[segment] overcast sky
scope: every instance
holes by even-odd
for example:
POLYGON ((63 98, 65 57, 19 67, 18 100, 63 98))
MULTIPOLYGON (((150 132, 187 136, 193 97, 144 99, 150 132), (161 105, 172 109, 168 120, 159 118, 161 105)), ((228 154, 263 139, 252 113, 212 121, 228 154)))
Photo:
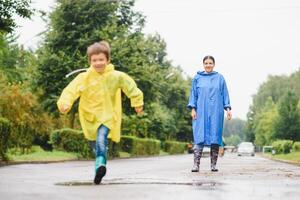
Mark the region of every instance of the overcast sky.
MULTIPOLYGON (((147 22, 144 32, 148 34, 159 33, 167 44, 168 59, 172 60, 173 64, 181 66, 185 73, 191 76, 195 75, 197 71, 203 70, 202 59, 205 55, 213 55, 216 60, 215 70, 224 75, 229 89, 234 117, 245 118, 252 99, 251 95, 255 94, 260 84, 267 80, 268 75, 274 75, 289 74, 296 71, 300 66, 300 0, 253 0, 249 1, 233 0, 211 0, 207 1, 201 0, 137 0, 135 10, 142 12, 146 17, 147 22)), ((37 17, 33 17, 32 21, 17 18, 17 22, 21 27, 16 32, 20 34, 19 43, 35 49, 41 38, 34 36, 46 29, 43 21, 37 17)), ((55 5, 54 0, 47 0, 39 1, 35 0, 33 7, 49 12, 55 5)))

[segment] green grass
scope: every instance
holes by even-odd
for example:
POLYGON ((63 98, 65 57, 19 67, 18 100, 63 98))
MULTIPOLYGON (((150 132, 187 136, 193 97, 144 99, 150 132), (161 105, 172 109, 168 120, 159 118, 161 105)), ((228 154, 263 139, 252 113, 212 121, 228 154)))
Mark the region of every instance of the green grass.
POLYGON ((291 152, 293 153, 283 154, 279 154, 272 156, 272 158, 284 160, 297 162, 300 163, 300 152, 291 152))
POLYGON ((171 155, 169 153, 162 150, 160 150, 159 156, 171 155))
MULTIPOLYGON (((8 159, 9 161, 14 162, 54 162, 59 161, 74 160, 78 160, 82 158, 79 154, 61 151, 54 150, 52 151, 44 151, 41 147, 37 146, 33 146, 29 151, 29 153, 25 154, 21 154, 19 149, 9 149, 8 154, 7 152, 8 159)), ((130 158, 131 156, 129 153, 125 152, 119 152, 120 156, 120 158, 130 158)), ((171 155, 169 153, 165 152, 161 149, 160 152, 159 156, 171 155)))
POLYGON ((281 160, 295 163, 299 163, 300 165, 300 152, 293 152, 286 154, 277 154, 273 155, 269 152, 267 153, 262 154, 263 156, 273 159, 281 160))
POLYGON ((129 153, 125 152, 119 152, 120 158, 130 158, 131 156, 129 153))
POLYGON ((57 161, 72 160, 76 160, 80 158, 79 154, 60 151, 52 150, 54 151, 45 151, 39 147, 35 146, 34 146, 29 154, 20 154, 18 151, 14 150, 10 150, 7 155, 8 155, 9 162, 10 161, 22 162, 25 161, 40 161, 42 162, 47 161, 57 161))

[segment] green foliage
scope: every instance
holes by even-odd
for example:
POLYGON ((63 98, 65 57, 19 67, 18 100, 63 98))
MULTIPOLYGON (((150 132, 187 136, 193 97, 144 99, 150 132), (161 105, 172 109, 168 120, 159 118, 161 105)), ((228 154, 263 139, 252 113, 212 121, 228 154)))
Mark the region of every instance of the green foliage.
POLYGON ((161 143, 159 140, 151 139, 145 139, 139 138, 132 136, 122 136, 121 139, 120 144, 122 151, 124 151, 129 153, 133 156, 148 155, 159 155, 161 143))
POLYGON ((224 137, 225 143, 227 145, 236 146, 241 142, 243 141, 240 137, 239 135, 231 135, 227 137, 224 137))
POLYGON ((231 120, 230 121, 226 120, 225 120, 223 132, 224 137, 228 137, 232 135, 237 135, 242 139, 246 138, 245 137, 245 128, 246 122, 244 120, 237 118, 231 120))
POLYGON ((223 132, 224 137, 224 141, 225 145, 231 145, 235 146, 239 144, 240 142, 245 140, 246 138, 246 123, 244 120, 237 118, 236 118, 229 121, 227 120, 225 120, 223 132))
POLYGON ((84 158, 88 158, 93 157, 93 153, 87 141, 84 137, 82 131, 74 130, 75 129, 64 128, 66 129, 62 129, 56 130, 51 133, 50 142, 53 145, 54 149, 67 151, 68 152, 74 152, 78 153, 84 158))
POLYGON ((165 140, 169 138, 175 138, 175 133, 177 132, 177 128, 175 123, 175 112, 174 112, 166 107, 166 106, 158 104, 159 103, 153 103, 149 105, 148 106, 149 117, 151 121, 151 124, 149 125, 149 129, 150 135, 151 137, 156 138, 160 140, 165 140))
POLYGON ((269 76, 268 80, 259 87, 257 94, 253 96, 253 105, 251 105, 247 116, 246 132, 246 140, 255 141, 256 145, 261 145, 268 144, 277 139, 286 139, 295 141, 300 140, 300 70, 299 70, 289 76, 269 76))
POLYGON ((266 145, 271 144, 272 140, 276 137, 275 134, 275 126, 277 122, 279 116, 278 115, 277 107, 272 100, 270 96, 267 100, 265 107, 263 108, 261 113, 257 116, 255 123, 255 130, 256 134, 255 143, 258 146, 262 146, 266 145))
POLYGON ((276 152, 276 154, 284 153, 285 154, 290 153, 291 150, 293 146, 293 141, 289 140, 277 140, 272 143, 273 148, 276 152))
POLYGON ((31 0, 1 0, 0 7, 0 33, 3 32, 7 32, 9 33, 13 31, 17 26, 15 22, 14 21, 14 15, 17 15, 23 18, 29 18, 33 14, 34 10, 30 8, 30 6, 31 0))
POLYGON ((293 147, 293 151, 296 152, 300 152, 300 142, 294 142, 293 147))
POLYGON ((180 154, 184 153, 187 149, 187 147, 188 143, 173 141, 169 141, 169 140, 164 142, 164 151, 169 153, 172 154, 180 154))
POLYGON ((6 151, 7 153, 9 139, 11 130, 11 125, 9 121, 5 118, 0 117, 0 160, 7 160, 6 151))
POLYGON ((263 153, 272 153, 273 147, 271 146, 264 146, 263 149, 263 153))
MULTIPOLYGON (((21 122, 16 128, 16 133, 13 141, 17 143, 17 147, 21 148, 21 150, 22 154, 27 153, 28 153, 33 144, 34 136, 34 132, 28 124, 21 122)), ((11 142, 13 142, 12 140, 11 142)))
POLYGON ((38 103, 35 95, 31 92, 26 84, 12 84, 8 83, 6 79, 0 74, 0 116, 7 118, 11 122, 12 128, 9 146, 12 147, 22 148, 23 151, 28 150, 32 144, 34 140, 44 141, 40 143, 43 145, 48 141, 50 132, 53 126, 51 118, 43 111, 38 103))
POLYGON ((16 43, 16 39, 13 35, 9 35, 0 33, 0 72, 5 74, 6 78, 9 83, 22 83, 26 81, 30 82, 34 82, 33 77, 35 73, 36 63, 36 58, 32 52, 23 49, 23 47, 19 47, 16 43))
POLYGON ((28 161, 30 162, 35 161, 40 161, 38 162, 45 161, 52 161, 50 162, 57 161, 75 160, 79 160, 77 159, 81 157, 76 153, 72 153, 63 151, 56 151, 58 150, 50 151, 45 151, 41 148, 38 146, 33 146, 28 154, 17 154, 19 153, 14 150, 16 149, 9 149, 9 151, 7 153, 8 159, 11 161, 19 162, 28 161))
POLYGON ((278 122, 276 125, 276 138, 283 139, 295 140, 299 141, 300 139, 300 117, 298 109, 297 111, 298 98, 295 93, 291 91, 287 91, 282 98, 283 99, 279 102, 278 109, 279 117, 278 122))
POLYGON ((108 158, 115 158, 120 157, 120 151, 122 151, 120 145, 120 143, 116 143, 114 142, 110 139, 108 139, 108 158))
POLYGON ((134 114, 129 116, 123 115, 122 123, 122 133, 124 133, 126 135, 133 135, 137 137, 145 138, 149 137, 148 130, 149 126, 151 121, 148 119, 147 114, 143 114, 142 116, 138 116, 134 114))
POLYGON ((247 114, 247 120, 245 128, 245 140, 247 141, 254 142, 255 138, 254 122, 255 114, 256 114, 253 110, 253 106, 250 106, 250 109, 248 113, 247 114))

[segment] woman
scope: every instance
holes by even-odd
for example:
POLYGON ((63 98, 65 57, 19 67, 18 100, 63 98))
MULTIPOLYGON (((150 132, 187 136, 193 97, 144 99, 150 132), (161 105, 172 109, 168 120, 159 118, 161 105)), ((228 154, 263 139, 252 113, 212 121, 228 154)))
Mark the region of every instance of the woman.
POLYGON ((225 80, 223 76, 217 72, 213 71, 215 64, 215 59, 211 56, 205 56, 203 60, 204 71, 198 72, 194 78, 193 78, 191 90, 188 107, 191 109, 192 123, 194 142, 194 165, 191 171, 194 172, 199 172, 200 160, 204 146, 210 146, 211 150, 210 152, 211 160, 211 171, 217 172, 216 165, 218 157, 219 147, 222 143, 222 133, 224 117, 224 110, 226 110, 228 120, 232 118, 229 96, 225 80))

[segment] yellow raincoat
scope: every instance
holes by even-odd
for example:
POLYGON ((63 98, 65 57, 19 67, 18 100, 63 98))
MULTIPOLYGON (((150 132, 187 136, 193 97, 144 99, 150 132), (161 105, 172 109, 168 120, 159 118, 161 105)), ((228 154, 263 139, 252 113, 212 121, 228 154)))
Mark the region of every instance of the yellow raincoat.
POLYGON ((127 97, 131 99, 131 107, 138 107, 143 105, 143 94, 140 89, 138 89, 133 79, 125 73, 115 70, 113 64, 108 64, 105 68, 104 74, 96 72, 94 68, 90 67, 87 71, 80 74, 72 81, 69 84, 63 91, 57 103, 59 110, 63 113, 61 109, 64 104, 70 108, 65 113, 69 111, 76 99, 80 96, 79 109, 79 116, 84 135, 89 140, 96 141, 97 131, 101 123, 110 129, 108 137, 116 142, 120 142, 121 117, 122 113, 121 104, 121 90, 125 93, 127 97))

